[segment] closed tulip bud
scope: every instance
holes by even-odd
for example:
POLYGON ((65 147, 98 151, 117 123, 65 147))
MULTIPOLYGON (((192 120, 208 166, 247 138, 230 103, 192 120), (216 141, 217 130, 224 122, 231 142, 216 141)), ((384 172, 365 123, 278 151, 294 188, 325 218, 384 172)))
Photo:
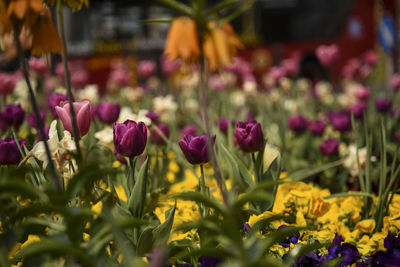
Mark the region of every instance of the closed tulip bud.
POLYGON ((290 129, 295 132, 298 133, 304 132, 307 128, 309 123, 307 119, 301 115, 299 113, 298 115, 290 116, 288 118, 288 124, 290 129))
MULTIPOLYGON (((73 107, 75 112, 78 130, 79 135, 82 136, 86 135, 89 130, 90 126, 91 118, 91 106, 89 100, 84 100, 80 102, 74 102, 73 107)), ((73 134, 72 117, 71 119, 70 107, 69 103, 62 103, 61 106, 56 106, 56 111, 59 117, 63 124, 65 130, 66 130, 73 134)))
MULTIPOLYGON (((209 162, 208 150, 207 149, 209 140, 206 134, 204 133, 199 136, 185 135, 183 140, 180 140, 178 143, 182 151, 189 163, 194 164, 200 164, 209 162)), ((215 143, 216 135, 213 135, 211 138, 212 145, 215 143)))
POLYGON ((19 129, 19 128, 23 122, 25 117, 25 112, 21 107, 20 105, 5 105, 4 109, 0 113, 0 126, 3 131, 10 127, 14 127, 15 129, 19 129))
POLYGON ((132 158, 141 154, 142 154, 146 146, 147 140, 147 130, 146 125, 142 122, 137 123, 131 120, 127 120, 123 123, 114 123, 113 128, 114 145, 116 152, 123 156, 132 158))
POLYGON ((150 134, 150 138, 153 143, 160 145, 166 145, 164 138, 168 139, 170 135, 170 133, 167 125, 163 124, 157 126, 159 131, 156 130, 158 129, 153 129, 150 134), (160 131, 161 133, 158 132, 160 131))
POLYGON ((331 138, 333 139, 328 139, 323 142, 319 147, 321 153, 327 156, 330 156, 337 155, 339 150, 339 141, 335 140, 337 139, 331 138))
POLYGON ((386 113, 390 111, 391 109, 392 104, 391 103, 388 99, 384 98, 379 98, 375 100, 375 105, 378 112, 382 113, 386 113))
POLYGON ((250 122, 238 122, 237 127, 234 133, 234 137, 236 142, 240 149, 246 152, 256 152, 262 149, 263 143, 264 142, 263 135, 260 123, 255 121, 250 122))
POLYGON ((326 125, 323 121, 319 120, 315 120, 317 121, 310 122, 309 127, 310 132, 314 135, 316 136, 320 136, 324 133, 326 126, 326 125))
POLYGON ((101 122, 108 123, 113 123, 117 121, 120 113, 121 108, 119 103, 113 103, 102 101, 97 107, 96 113, 101 122))
MULTIPOLYGON (((0 139, 0 165, 9 165, 18 164, 21 160, 21 155, 17 145, 14 139, 12 138, 8 138, 4 139, 0 139)), ((19 139, 19 144, 20 142, 21 147, 25 144, 25 140, 23 140, 19 139)))
POLYGON ((67 101, 67 96, 63 94, 55 93, 53 93, 48 96, 48 105, 54 117, 58 116, 56 111, 55 108, 61 104, 62 102, 67 101))
POLYGON ((328 114, 328 117, 331 123, 335 130, 342 132, 346 132, 346 131, 350 130, 351 126, 351 119, 349 111, 341 110, 339 111, 335 111, 328 114))

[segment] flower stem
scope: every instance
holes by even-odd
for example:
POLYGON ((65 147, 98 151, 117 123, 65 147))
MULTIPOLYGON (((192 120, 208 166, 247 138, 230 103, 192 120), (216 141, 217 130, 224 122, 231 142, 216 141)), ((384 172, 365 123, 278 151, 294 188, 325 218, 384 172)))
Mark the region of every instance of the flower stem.
MULTIPOLYGON (((207 82, 206 73, 206 68, 205 60, 204 56, 202 61, 201 59, 199 63, 200 65, 200 79, 199 83, 200 91, 200 103, 202 114, 202 118, 205 125, 207 137, 208 137, 207 148, 208 154, 210 158, 211 163, 214 170, 214 174, 219 188, 221 192, 225 206, 229 209, 229 202, 224 181, 223 180, 216 158, 215 154, 213 150, 213 145, 211 139, 209 120, 207 108, 208 107, 207 98, 207 90, 206 86, 207 82)), ((200 47, 202 47, 202 41, 200 41, 200 47)))
POLYGON ((44 128, 44 123, 41 118, 38 106, 32 86, 29 78, 28 69, 25 57, 19 38, 18 32, 16 27, 14 27, 14 37, 17 48, 20 63, 20 67, 24 76, 28 88, 30 100, 40 134, 42 138, 44 145, 49 164, 48 165, 52 174, 52 178, 57 191, 61 193, 61 189, 57 174, 54 163, 52 159, 51 152, 47 141, 46 140, 46 134, 44 128))
POLYGON ((251 153, 252 160, 254 169, 255 177, 257 185, 259 182, 260 184, 260 179, 259 174, 257 168, 256 160, 255 155, 255 153, 251 153))
POLYGON ((135 184, 135 165, 136 161, 134 161, 132 157, 129 157, 129 163, 131 174, 132 187, 131 187, 133 191, 133 188, 135 184))
POLYGON ((64 28, 63 15, 63 11, 62 7, 61 0, 57 0, 57 18, 58 30, 61 38, 64 44, 65 48, 61 53, 62 61, 63 62, 65 82, 67 91, 68 102, 70 106, 70 110, 72 121, 73 131, 75 143, 77 150, 77 161, 80 162, 82 158, 79 142, 80 139, 77 124, 76 115, 73 106, 74 98, 72 92, 71 80, 70 75, 68 64, 68 58, 64 28))

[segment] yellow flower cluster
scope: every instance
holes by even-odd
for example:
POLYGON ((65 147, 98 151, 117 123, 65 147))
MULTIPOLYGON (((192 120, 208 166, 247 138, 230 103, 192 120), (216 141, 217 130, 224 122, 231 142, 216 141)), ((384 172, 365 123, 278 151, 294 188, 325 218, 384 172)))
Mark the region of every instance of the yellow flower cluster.
MULTIPOLYGON (((356 245, 360 253, 364 255, 369 255, 374 253, 379 250, 384 250, 383 241, 388 234, 398 234, 400 227, 400 195, 395 195, 392 203, 389 208, 389 215, 384 218, 384 224, 381 232, 373 233, 376 223, 374 219, 362 219, 361 214, 363 204, 362 197, 354 196, 343 197, 324 200, 324 198, 330 195, 329 190, 316 187, 312 184, 308 184, 301 182, 295 182, 291 183, 281 184, 278 188, 275 202, 271 212, 269 211, 259 215, 252 215, 249 219, 248 224, 252 227, 258 220, 280 214, 290 214, 295 215, 296 220, 293 226, 315 226, 317 230, 310 230, 302 231, 302 238, 298 242, 305 243, 311 239, 316 239, 322 243, 330 243, 336 235, 341 235, 346 242, 356 245)), ((269 226, 276 229, 283 224, 289 224, 283 221, 275 221, 269 226)), ((287 252, 284 248, 277 246, 276 249, 279 253, 283 254, 287 252)))

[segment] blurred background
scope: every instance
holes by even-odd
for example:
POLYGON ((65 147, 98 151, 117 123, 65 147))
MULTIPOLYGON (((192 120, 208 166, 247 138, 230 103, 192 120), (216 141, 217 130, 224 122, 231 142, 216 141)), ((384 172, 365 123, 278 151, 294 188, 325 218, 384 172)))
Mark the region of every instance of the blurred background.
MULTIPOLYGON (((273 65, 279 64, 281 60, 297 53, 301 58, 300 73, 305 76, 314 79, 339 77, 342 66, 352 58, 358 57, 367 51, 373 49, 381 51, 384 60, 383 67, 388 76, 399 69, 398 34, 400 23, 400 1, 389 0, 256 0, 253 8, 231 22, 247 48, 240 55, 253 64, 256 74, 266 72, 273 65), (340 61, 328 71, 320 65, 314 53, 317 46, 324 44, 337 44, 340 51, 340 61)), ((79 62, 88 70, 89 82, 104 86, 110 71, 111 62, 120 59, 134 72, 138 60, 155 60, 159 65, 169 25, 168 23, 144 23, 145 19, 160 18, 170 18, 174 16, 170 11, 152 1, 144 0, 90 0, 90 8, 75 12, 66 9, 65 23, 68 49, 71 60, 79 62)), ((213 4, 217 1, 208 1, 213 4)))

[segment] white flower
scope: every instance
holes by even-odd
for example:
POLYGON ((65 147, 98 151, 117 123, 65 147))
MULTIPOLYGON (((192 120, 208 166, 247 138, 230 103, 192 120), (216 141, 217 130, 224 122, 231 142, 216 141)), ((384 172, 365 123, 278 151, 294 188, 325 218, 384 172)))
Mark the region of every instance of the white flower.
POLYGON ((128 107, 123 107, 121 110, 117 123, 122 123, 126 121, 127 120, 132 120, 137 122, 141 121, 145 123, 147 127, 151 125, 151 119, 145 116, 148 112, 148 110, 139 110, 138 114, 133 113, 131 109, 128 107))
MULTIPOLYGON (((69 152, 77 151, 76 150, 75 142, 72 140, 71 135, 68 131, 64 131, 64 136, 62 140, 59 140, 57 130, 57 120, 53 120, 50 126, 48 143, 49 147, 52 157, 55 161, 59 170, 63 169, 65 161, 69 155, 69 152)), ((33 148, 31 152, 39 160, 43 161, 43 168, 46 168, 49 162, 47 157, 45 148, 44 141, 39 141, 33 148)))
POLYGON ((140 87, 133 88, 131 87, 125 87, 120 90, 121 97, 130 101, 131 102, 135 102, 140 99, 143 95, 143 89, 140 87))
POLYGON ((199 104, 197 100, 193 98, 190 98, 186 100, 184 104, 185 110, 186 110, 190 113, 192 114, 196 113, 199 109, 199 104))
POLYGON ((94 134, 95 138, 97 138, 98 139, 100 144, 112 150, 113 150, 113 128, 106 126, 103 130, 99 131, 94 134))
POLYGON ((153 104, 154 112, 158 114, 160 117, 160 121, 167 123, 175 119, 175 113, 178 107, 172 95, 168 95, 164 97, 162 96, 155 97, 153 100, 153 104))
POLYGON ((243 85, 243 89, 246 94, 249 95, 253 95, 253 96, 257 94, 257 83, 253 81, 245 81, 243 85))
MULTIPOLYGON (((357 149, 355 145, 351 144, 348 148, 348 155, 345 159, 343 164, 348 170, 349 168, 350 174, 355 177, 358 173, 357 156, 357 149)), ((367 160, 367 148, 365 147, 363 148, 359 148, 358 151, 358 155, 360 166, 363 169, 367 160)), ((371 161, 375 161, 377 159, 373 156, 372 155, 371 160, 371 161)))
POLYGON ((230 100, 233 105, 238 108, 239 107, 243 107, 245 105, 246 101, 244 93, 241 91, 235 91, 237 92, 233 92, 230 97, 230 100))
POLYGON ((83 100, 87 99, 88 100, 92 103, 98 103, 99 99, 98 86, 96 85, 86 85, 84 89, 80 90, 77 92, 77 96, 78 100, 83 100))

